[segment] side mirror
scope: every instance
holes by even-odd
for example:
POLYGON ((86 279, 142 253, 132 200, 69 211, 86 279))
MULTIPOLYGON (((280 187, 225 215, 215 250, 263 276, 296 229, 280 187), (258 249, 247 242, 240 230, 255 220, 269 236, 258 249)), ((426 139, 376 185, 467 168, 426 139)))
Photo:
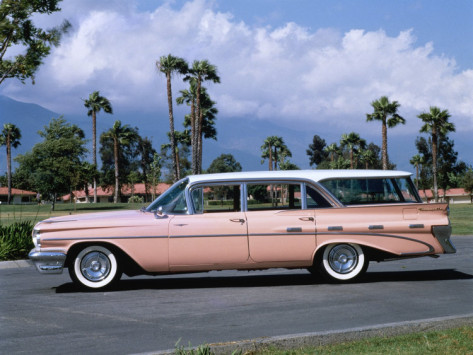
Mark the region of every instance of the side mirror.
POLYGON ((167 216, 168 215, 164 214, 162 206, 160 206, 156 211, 155 209, 154 215, 156 219, 168 218, 167 217, 167 216))

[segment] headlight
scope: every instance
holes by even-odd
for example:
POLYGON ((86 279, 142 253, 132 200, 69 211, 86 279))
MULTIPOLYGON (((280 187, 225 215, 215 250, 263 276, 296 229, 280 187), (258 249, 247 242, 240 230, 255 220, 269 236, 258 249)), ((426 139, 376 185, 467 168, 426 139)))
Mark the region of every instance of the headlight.
POLYGON ((36 229, 33 229, 32 237, 35 248, 40 248, 41 246, 40 235, 40 231, 36 229))

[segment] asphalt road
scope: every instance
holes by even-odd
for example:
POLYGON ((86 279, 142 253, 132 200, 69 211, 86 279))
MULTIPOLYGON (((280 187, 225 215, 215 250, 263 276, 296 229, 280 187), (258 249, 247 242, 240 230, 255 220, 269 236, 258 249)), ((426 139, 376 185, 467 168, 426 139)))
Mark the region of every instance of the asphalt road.
POLYGON ((303 270, 290 271, 281 269, 253 272, 228 271, 176 276, 123 278, 116 290, 108 292, 81 292, 71 283, 67 271, 61 275, 41 275, 32 267, 0 269, 0 354, 30 353, 43 354, 83 353, 114 354, 142 353, 174 348, 178 339, 182 345, 224 342, 311 332, 332 331, 433 318, 473 314, 473 237, 453 237, 458 253, 443 256, 437 259, 423 258, 371 264, 365 277, 359 283, 344 285, 327 284, 313 279, 309 273, 303 270))

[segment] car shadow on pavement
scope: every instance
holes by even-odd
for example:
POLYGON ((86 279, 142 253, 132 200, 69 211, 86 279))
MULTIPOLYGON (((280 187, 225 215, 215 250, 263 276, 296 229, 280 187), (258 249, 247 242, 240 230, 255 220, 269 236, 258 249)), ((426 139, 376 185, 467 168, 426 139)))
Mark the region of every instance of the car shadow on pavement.
MULTIPOLYGON (((121 279, 113 288, 106 289, 107 292, 121 291, 142 290, 190 289, 219 288, 270 287, 284 286, 329 285, 331 283, 309 273, 301 273, 299 274, 282 274, 260 275, 230 276, 181 276, 183 275, 159 277, 161 276, 142 278, 138 277, 121 279)), ((473 279, 473 275, 468 274, 452 269, 441 269, 439 270, 415 271, 404 271, 368 272, 359 280, 353 283, 360 284, 382 282, 402 282, 437 281, 450 280, 473 279)), ((93 290, 84 290, 71 282, 59 286, 55 288, 56 293, 94 292, 93 290)), ((104 290, 97 290, 96 292, 104 292, 104 290)))

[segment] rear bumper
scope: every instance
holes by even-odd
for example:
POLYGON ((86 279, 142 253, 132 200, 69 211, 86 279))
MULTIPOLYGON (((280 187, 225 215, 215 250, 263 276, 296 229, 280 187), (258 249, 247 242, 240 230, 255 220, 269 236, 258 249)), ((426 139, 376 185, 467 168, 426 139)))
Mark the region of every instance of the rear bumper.
POLYGON ((66 254, 59 252, 43 252, 37 251, 34 249, 29 253, 29 257, 33 262, 40 273, 49 274, 61 274, 63 271, 64 265, 66 258, 66 254))
POLYGON ((450 239, 452 229, 450 223, 449 225, 441 226, 433 226, 432 229, 433 234, 440 244, 444 250, 444 253, 456 253, 456 249, 450 239))

